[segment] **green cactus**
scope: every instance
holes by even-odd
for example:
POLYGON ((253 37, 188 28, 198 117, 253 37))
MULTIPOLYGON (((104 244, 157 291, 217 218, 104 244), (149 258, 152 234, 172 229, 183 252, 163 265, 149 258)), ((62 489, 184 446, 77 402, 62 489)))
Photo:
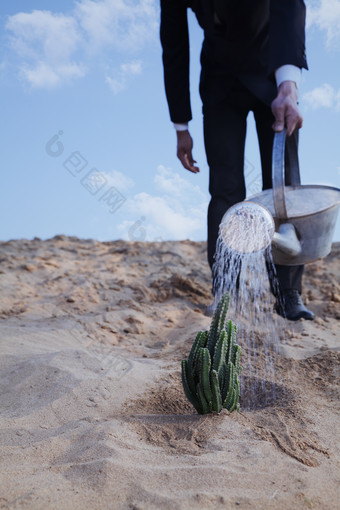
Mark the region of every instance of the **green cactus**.
POLYGON ((230 299, 230 295, 226 293, 222 297, 216 308, 209 331, 198 331, 187 360, 182 360, 182 382, 185 394, 188 399, 195 408, 199 414, 206 414, 214 411, 219 413, 224 408, 230 411, 239 410, 240 381, 239 377, 241 370, 240 362, 241 348, 236 342, 236 326, 231 320, 225 321, 230 299))
POLYGON ((222 401, 221 394, 219 386, 218 375, 216 371, 212 369, 211 374, 211 379, 212 399, 212 407, 214 410, 217 409, 222 409, 222 401))

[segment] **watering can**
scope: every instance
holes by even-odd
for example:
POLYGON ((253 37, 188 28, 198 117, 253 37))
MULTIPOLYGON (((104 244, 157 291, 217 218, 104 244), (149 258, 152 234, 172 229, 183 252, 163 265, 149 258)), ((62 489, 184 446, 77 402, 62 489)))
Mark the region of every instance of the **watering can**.
POLYGON ((223 217, 220 226, 220 233, 225 244, 231 249, 239 253, 249 253, 267 249, 271 245, 274 264, 285 265, 297 265, 309 263, 326 256, 330 253, 333 236, 340 204, 340 189, 328 186, 314 185, 301 185, 300 180, 297 147, 289 152, 289 157, 291 173, 291 186, 285 186, 285 158, 286 130, 274 134, 272 162, 272 188, 252 196, 248 199, 229 208, 223 217))

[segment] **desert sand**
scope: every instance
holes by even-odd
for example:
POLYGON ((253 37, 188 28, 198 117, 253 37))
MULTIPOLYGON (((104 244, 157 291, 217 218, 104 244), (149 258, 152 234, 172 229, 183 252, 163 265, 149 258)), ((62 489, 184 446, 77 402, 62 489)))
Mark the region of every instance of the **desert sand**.
MULTIPOLYGON (((187 357, 197 330, 209 328, 211 319, 203 313, 210 302, 211 279, 206 260, 206 244, 188 241, 152 243, 122 242, 99 242, 60 235, 48 240, 16 240, 0 243, 1 306, 0 311, 1 343, 1 458, 0 507, 11 509, 51 509, 184 510, 193 508, 208 509, 338 509, 340 498, 339 428, 340 265, 340 243, 334 244, 332 252, 326 259, 308 265, 304 282, 304 297, 318 318, 314 321, 289 322, 276 316, 281 351, 272 353, 275 367, 275 398, 266 400, 259 390, 253 399, 253 405, 231 414, 224 410, 219 414, 199 416, 184 396, 181 383, 180 360, 187 357)), ((242 393, 244 398, 250 390, 255 360, 252 368, 244 365, 242 393)), ((260 364, 263 355, 260 327, 254 332, 260 364)), ((247 356, 247 346, 242 334, 238 340, 247 356)))

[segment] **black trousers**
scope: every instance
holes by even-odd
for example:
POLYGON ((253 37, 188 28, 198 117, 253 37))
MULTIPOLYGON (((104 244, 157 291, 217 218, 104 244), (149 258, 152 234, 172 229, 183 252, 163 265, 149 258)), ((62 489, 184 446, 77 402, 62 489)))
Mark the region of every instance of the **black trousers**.
MULTIPOLYGON (((204 137, 207 159, 210 170, 209 189, 211 196, 208 212, 208 259, 210 267, 213 265, 219 226, 223 216, 229 207, 244 200, 246 194, 244 172, 244 153, 246 133, 246 120, 249 112, 253 111, 255 119, 261 159, 263 191, 272 187, 272 149, 274 133, 272 126, 274 118, 269 106, 260 100, 240 82, 236 81, 228 93, 228 97, 213 106, 205 108, 203 102, 204 124, 204 137)), ((296 289, 301 293, 303 266, 289 266, 275 265, 281 293, 290 289, 296 289)), ((289 185, 289 162, 286 157, 286 184, 289 185)))

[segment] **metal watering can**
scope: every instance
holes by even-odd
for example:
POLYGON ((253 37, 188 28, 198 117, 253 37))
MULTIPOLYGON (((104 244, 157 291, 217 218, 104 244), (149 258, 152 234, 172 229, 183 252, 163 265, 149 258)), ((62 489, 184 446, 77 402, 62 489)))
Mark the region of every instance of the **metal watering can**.
POLYGON ((266 190, 253 196, 248 199, 229 208, 223 217, 220 226, 220 233, 225 244, 231 249, 239 253, 249 253, 266 249, 271 243, 273 260, 275 264, 286 265, 297 265, 309 263, 326 256, 330 253, 331 247, 340 201, 340 189, 328 186, 312 185, 301 185, 300 181, 297 149, 289 152, 289 156, 291 172, 291 186, 285 186, 285 156, 286 130, 274 135, 272 163, 272 189, 266 190), (249 224, 253 227, 249 231, 249 224))

